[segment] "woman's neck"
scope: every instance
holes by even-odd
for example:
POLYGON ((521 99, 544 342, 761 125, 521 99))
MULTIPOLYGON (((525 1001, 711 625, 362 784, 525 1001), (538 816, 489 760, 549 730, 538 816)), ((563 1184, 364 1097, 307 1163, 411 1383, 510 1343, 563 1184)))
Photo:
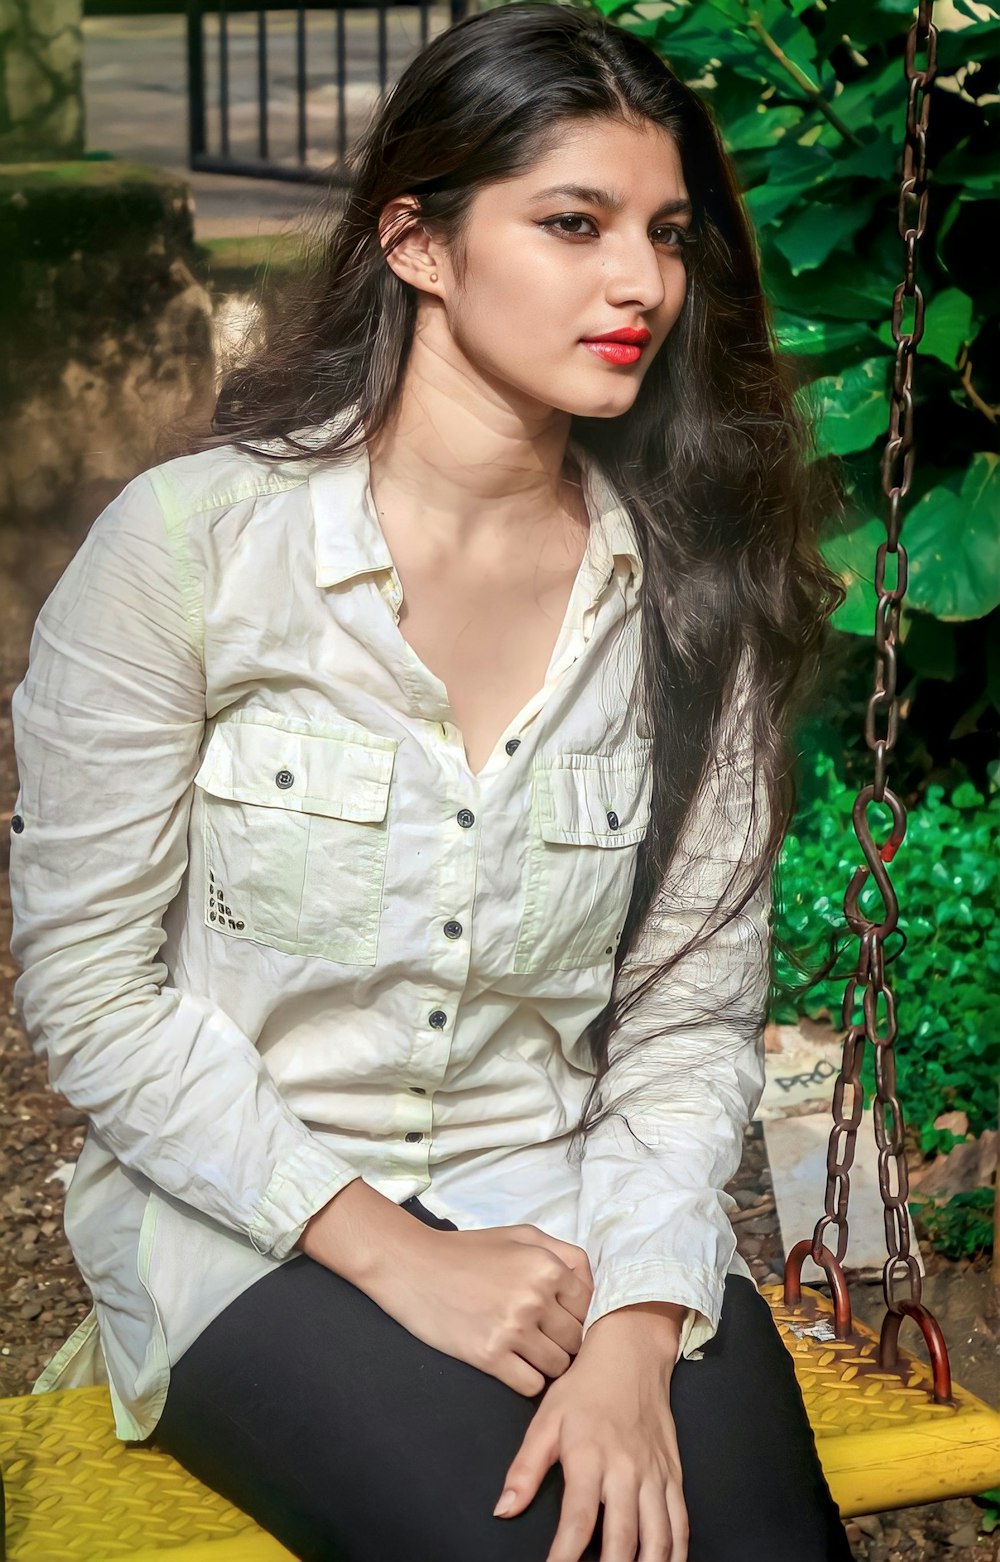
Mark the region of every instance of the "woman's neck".
POLYGON ((570 414, 548 410, 533 423, 510 407, 466 391, 456 393, 410 378, 391 421, 369 445, 372 487, 377 507, 404 505, 421 526, 431 528, 459 549, 473 550, 501 537, 508 548, 562 516, 578 521, 586 517, 577 471, 568 450, 570 414))

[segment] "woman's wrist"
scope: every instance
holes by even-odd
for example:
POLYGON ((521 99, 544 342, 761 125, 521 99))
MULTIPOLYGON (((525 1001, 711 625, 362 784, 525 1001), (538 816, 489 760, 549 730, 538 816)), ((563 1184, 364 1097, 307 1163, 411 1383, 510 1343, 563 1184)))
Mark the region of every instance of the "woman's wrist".
POLYGON ((608 1341, 619 1343, 634 1341, 646 1357, 652 1354, 672 1367, 677 1359, 682 1329, 689 1309, 686 1305, 659 1301, 649 1301, 635 1304, 628 1304, 608 1312, 591 1324, 585 1337, 584 1345, 596 1334, 602 1344, 608 1341))
POLYGON ((417 1218, 367 1183, 359 1176, 341 1190, 310 1219, 295 1245, 313 1259, 367 1292, 378 1280, 387 1267, 398 1263, 403 1241, 432 1232, 417 1218))

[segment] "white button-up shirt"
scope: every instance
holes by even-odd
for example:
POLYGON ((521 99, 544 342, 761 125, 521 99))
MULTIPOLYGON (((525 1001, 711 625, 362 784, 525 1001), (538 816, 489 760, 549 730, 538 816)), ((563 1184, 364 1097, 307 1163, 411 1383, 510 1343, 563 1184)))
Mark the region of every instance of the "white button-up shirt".
MULTIPOLYGON (((634 1105, 596 1129, 572 1157, 566 1151, 594 1070, 581 1033, 606 1002, 649 809, 650 749, 631 697, 638 661, 640 556, 630 518, 595 461, 577 446, 590 522, 588 542, 542 686, 506 727, 480 774, 471 773, 443 682, 425 667, 398 629, 402 590, 371 499, 369 460, 268 462, 227 447, 169 461, 136 477, 99 517, 40 611, 12 708, 19 782, 11 847, 16 1002, 33 1045, 48 1060, 51 1086, 91 1120, 66 1200, 66 1233, 95 1305, 47 1365, 33 1390, 108 1382, 120 1439, 146 1438, 164 1406, 171 1365, 226 1304, 297 1251, 306 1221, 358 1175, 397 1203, 414 1196, 464 1230, 527 1222, 587 1249, 596 1281, 586 1325, 624 1304, 663 1299, 687 1306, 679 1352, 693 1357, 718 1328, 726 1272, 750 1273, 737 1250, 724 1185, 740 1166, 744 1129, 762 1094, 769 897, 762 896, 644 1002, 612 1042, 612 1053, 693 995, 745 988, 735 1014, 642 1049, 604 1081, 604 1099, 638 1088, 634 1105)), ((700 801, 677 895, 648 922, 651 957, 700 924, 689 913, 743 845, 747 816, 738 789, 729 808, 718 779, 700 801)), ((641 947, 621 969, 620 982, 639 974, 641 947)))

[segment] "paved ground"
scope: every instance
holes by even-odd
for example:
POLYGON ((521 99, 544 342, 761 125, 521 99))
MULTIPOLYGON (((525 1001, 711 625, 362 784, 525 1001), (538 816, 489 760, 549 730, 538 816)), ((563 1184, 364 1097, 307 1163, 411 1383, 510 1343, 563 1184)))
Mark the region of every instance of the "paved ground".
MULTIPOLYGON (((123 18, 90 18, 84 22, 87 148, 168 168, 186 178, 194 192, 198 239, 223 238, 286 231, 321 195, 316 186, 194 172, 187 165, 187 92, 185 19, 179 15, 123 18)), ((318 168, 330 167, 337 155, 336 50, 333 19, 316 12, 308 17, 307 46, 308 112, 308 162, 318 168)), ((271 12, 268 23, 269 135, 271 156, 294 163, 296 142, 294 16, 271 12)), ((231 148, 234 155, 255 156, 258 130, 255 22, 248 16, 230 20, 231 148)), ((375 21, 371 13, 359 11, 346 17, 348 76, 346 99, 348 144, 357 136, 375 105, 379 91, 375 21)), ((391 83, 420 46, 419 7, 401 7, 388 16, 388 78, 391 83)), ((207 57, 210 150, 219 149, 218 58, 214 36, 210 36, 207 57)), ((430 37, 447 23, 447 6, 433 5, 430 14, 430 37)))

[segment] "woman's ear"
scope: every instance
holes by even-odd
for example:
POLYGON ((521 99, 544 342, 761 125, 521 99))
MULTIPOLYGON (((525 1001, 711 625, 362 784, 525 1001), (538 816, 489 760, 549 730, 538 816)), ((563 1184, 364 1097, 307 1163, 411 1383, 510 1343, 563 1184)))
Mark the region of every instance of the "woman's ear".
MULTIPOLYGON (((404 238, 385 255, 386 263, 403 281, 424 291, 440 293, 440 279, 443 269, 438 251, 439 247, 420 223, 411 224, 404 238)), ((379 222, 379 239, 383 250, 403 224, 411 220, 414 213, 419 213, 419 203, 414 196, 401 196, 386 203, 381 212, 379 222)))

